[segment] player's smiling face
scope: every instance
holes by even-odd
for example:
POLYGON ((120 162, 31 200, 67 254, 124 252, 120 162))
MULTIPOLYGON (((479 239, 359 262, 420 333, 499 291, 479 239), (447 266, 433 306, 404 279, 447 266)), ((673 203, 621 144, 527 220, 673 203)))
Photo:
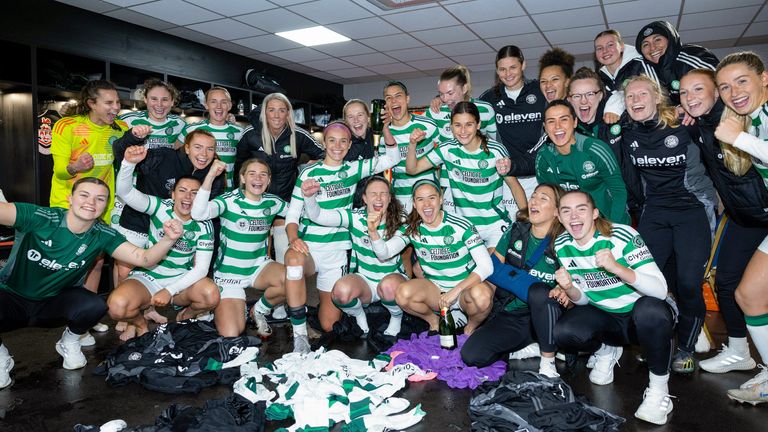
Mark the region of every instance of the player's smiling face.
POLYGON ((472 144, 475 140, 479 139, 477 132, 479 127, 478 123, 474 116, 468 113, 458 113, 453 115, 451 121, 451 128, 453 135, 462 145, 466 146, 472 144))
POLYGON ((384 96, 387 109, 391 111, 393 125, 402 125, 408 118, 408 106, 410 99, 403 88, 398 85, 391 85, 385 89, 384 96))
POLYGON ((85 221, 94 221, 103 215, 109 202, 109 189, 103 185, 87 182, 83 182, 78 185, 77 189, 73 191, 69 198, 69 208, 78 219, 85 221))
POLYGON ((163 86, 155 86, 146 93, 144 100, 146 104, 148 116, 155 121, 165 121, 173 106, 173 98, 170 92, 163 86))
POLYGON ((566 90, 569 83, 569 79, 565 77, 565 73, 561 67, 556 65, 552 65, 544 68, 541 72, 539 78, 540 88, 548 103, 556 99, 564 99, 566 95, 566 90))
POLYGON ((457 77, 452 79, 439 81, 438 86, 439 96, 442 103, 446 104, 452 110, 457 103, 468 99, 467 96, 467 84, 459 85, 457 77))
POLYGON ((760 106, 768 100, 768 71, 764 71, 759 74, 753 69, 742 63, 733 63, 722 68, 717 74, 717 84, 720 96, 724 103, 730 108, 741 115, 747 115, 753 112, 760 106))
POLYGON ((244 187, 246 197, 253 200, 258 199, 268 188, 271 181, 271 176, 269 168, 263 162, 257 161, 253 161, 246 166, 244 174, 240 176, 241 183, 244 187))
POLYGON ((690 116, 695 117, 699 117, 709 112, 715 104, 718 98, 718 93, 715 84, 710 77, 699 73, 687 73, 680 81, 680 88, 679 93, 681 105, 690 116))
POLYGON ((597 38, 594 43, 595 47, 595 56, 600 64, 609 67, 617 67, 621 64, 624 45, 618 41, 618 39, 615 35, 607 34, 597 38))
POLYGON ((372 212, 385 212, 391 200, 391 192, 388 184, 382 181, 376 180, 371 180, 367 185, 362 198, 369 213, 372 212))
POLYGON ((185 144, 185 150, 191 162, 195 169, 204 169, 211 164, 215 157, 216 143, 214 139, 208 136, 202 135, 196 135, 192 141, 185 144))
POLYGON ((94 99, 88 99, 87 104, 90 110, 88 114, 91 121, 97 125, 104 126, 112 124, 117 116, 120 109, 119 97, 115 90, 103 89, 99 89, 97 92, 97 97, 94 99))
POLYGON ((574 144, 576 140, 575 135, 575 130, 577 123, 568 106, 561 105, 555 105, 548 108, 545 112, 544 126, 547 134, 550 140, 561 154, 566 154, 570 153, 570 146, 574 144))
POLYGON ((632 82, 625 88, 625 103, 626 109, 632 119, 639 122, 650 120, 656 115, 658 109, 657 105, 660 101, 653 88, 652 84, 642 80, 632 82))
POLYGON ((438 190, 432 184, 422 184, 413 192, 413 206, 423 221, 428 226, 436 226, 440 221, 442 199, 438 190))
POLYGON ((526 64, 516 57, 506 57, 496 61, 496 73, 501 83, 504 84, 507 89, 514 90, 522 86, 523 74, 526 64))
POLYGON ((550 187, 546 185, 538 185, 528 201, 528 214, 531 225, 538 226, 551 223, 557 216, 557 208, 555 191, 550 187))
POLYGON ((569 89, 570 93, 568 100, 575 110, 580 121, 586 124, 592 124, 595 120, 602 95, 600 85, 595 79, 590 78, 588 79, 581 79, 572 81, 569 89))
POLYGON ((354 136, 359 137, 365 137, 366 132, 370 122, 370 116, 369 116, 365 106, 360 103, 351 103, 347 108, 345 114, 345 121, 351 130, 354 136))
POLYGON ((657 34, 653 34, 644 38, 641 44, 641 51, 644 58, 648 61, 657 64, 668 48, 669 40, 664 36, 657 34))
POLYGON ((170 195, 174 202, 174 213, 185 221, 191 219, 191 210, 194 199, 201 185, 199 181, 193 179, 185 178, 179 181, 170 195))
POLYGON ((558 214, 561 223, 578 244, 582 245, 587 243, 594 235, 595 231, 595 221, 599 215, 598 209, 594 208, 583 193, 572 193, 564 195, 561 199, 558 214))
POLYGON ((351 137, 349 131, 346 127, 335 126, 326 130, 324 138, 324 142, 326 150, 326 154, 325 163, 329 165, 338 165, 342 163, 351 145, 351 137))
POLYGON ((272 99, 267 103, 266 110, 266 117, 268 130, 273 136, 277 136, 283 129, 286 125, 289 113, 288 106, 282 101, 278 99, 272 99))
POLYGON ((220 126, 225 124, 229 113, 232 108, 232 102, 229 96, 224 91, 218 90, 213 90, 208 93, 206 101, 206 109, 208 110, 211 124, 220 126))

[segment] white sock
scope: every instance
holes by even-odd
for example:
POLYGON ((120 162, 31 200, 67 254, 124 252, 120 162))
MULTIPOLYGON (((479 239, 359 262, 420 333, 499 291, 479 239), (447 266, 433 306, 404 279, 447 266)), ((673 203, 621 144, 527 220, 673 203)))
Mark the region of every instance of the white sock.
POLYGON ((294 324, 292 325, 293 331, 293 335, 295 336, 299 335, 304 336, 308 336, 306 320, 303 323, 299 324, 294 324))
POLYGON ((61 342, 66 344, 67 343, 79 343, 79 340, 82 335, 79 335, 74 333, 67 327, 64 331, 61 338, 61 342))
POLYGON ((768 325, 762 326, 756 326, 746 325, 749 332, 753 342, 757 350, 761 357, 763 363, 768 364, 768 325))
POLYGON ((542 356, 540 358, 540 370, 547 366, 548 365, 554 365, 555 363, 555 357, 550 357, 550 358, 542 356))
POLYGON ((650 372, 649 373, 649 388, 660 392, 665 394, 669 394, 668 383, 669 377, 669 373, 664 375, 656 375, 650 372))
POLYGON ((358 325, 364 333, 369 333, 369 328, 366 315, 361 301, 357 298, 356 298, 347 304, 341 305, 337 303, 336 304, 342 311, 355 318, 358 325))
POLYGON ((738 352, 739 353, 744 354, 749 358, 749 349, 748 342, 746 337, 738 338, 728 336, 728 347, 738 352))
POLYGON ((396 336, 400 333, 401 329, 401 325, 403 313, 402 309, 394 302, 389 302, 382 300, 382 305, 388 310, 390 314, 390 318, 389 323, 387 327, 384 332, 385 335, 396 336))
POLYGON ((253 306, 255 311, 263 315, 268 315, 269 313, 272 309, 272 305, 269 304, 266 300, 265 296, 262 296, 253 306))
POLYGON ((7 348, 4 344, 0 343, 0 357, 10 356, 10 354, 7 348))

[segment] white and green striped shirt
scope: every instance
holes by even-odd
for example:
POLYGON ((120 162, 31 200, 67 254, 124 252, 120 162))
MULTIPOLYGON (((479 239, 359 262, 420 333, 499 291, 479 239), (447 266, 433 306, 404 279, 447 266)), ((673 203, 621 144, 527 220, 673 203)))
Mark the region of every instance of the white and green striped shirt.
MULTIPOLYGON (((468 101, 473 103, 477 106, 480 116, 480 131, 489 139, 496 140, 497 136, 496 115, 492 105, 484 101, 473 98, 468 101)), ((426 111, 425 116, 433 120, 438 128, 441 143, 449 141, 454 139, 451 127, 451 110, 447 104, 441 104, 439 113, 433 113, 429 107, 426 111)))
POLYGON ((352 248, 348 228, 322 226, 309 219, 304 208, 304 199, 301 189, 302 183, 308 179, 314 179, 320 183, 320 188, 315 197, 321 209, 330 210, 350 209, 357 184, 360 180, 373 174, 379 173, 395 165, 399 160, 397 147, 388 147, 385 155, 372 158, 354 161, 344 161, 339 167, 326 166, 323 161, 316 162, 301 170, 295 184, 285 224, 294 223, 299 223, 299 237, 307 243, 311 250, 323 251, 340 250, 346 250, 352 248))
MULTIPOLYGON (((220 286, 229 286, 246 287, 250 277, 257 268, 269 260, 268 241, 272 224, 276 217, 285 217, 288 205, 276 195, 264 194, 259 201, 249 200, 239 188, 211 200, 203 213, 208 220, 219 216, 221 221, 220 244, 215 264, 214 281, 220 286)), ((198 193, 195 201, 196 205, 199 198, 207 200, 208 194, 198 193)), ((197 216, 197 208, 193 208, 193 214, 197 216)))
POLYGON ((413 246, 416 255, 427 279, 434 283, 444 292, 448 291, 467 278, 474 269, 476 265, 470 254, 471 249, 485 246, 476 229, 469 221, 459 216, 453 215, 443 211, 443 219, 436 228, 431 228, 422 223, 418 229, 418 236, 414 235, 409 236, 408 239, 413 246))
POLYGON ((216 141, 216 153, 223 162, 227 164, 226 171, 226 190, 232 190, 234 187, 234 166, 236 158, 237 146, 244 133, 244 128, 236 124, 228 123, 222 126, 211 125, 208 119, 207 119, 202 121, 188 125, 179 137, 179 139, 183 144, 187 135, 191 132, 197 129, 202 129, 212 133, 216 141))
POLYGON ((474 152, 467 151, 463 145, 456 140, 452 140, 443 143, 425 157, 436 167, 444 165, 442 171, 443 177, 447 178, 454 205, 453 212, 467 219, 480 230, 495 227, 501 229, 509 220, 502 203, 504 180, 498 174, 496 170, 496 161, 508 157, 507 149, 501 144, 495 141, 488 141, 488 155, 481 147, 474 152))
POLYGON ((185 121, 180 116, 173 114, 168 114, 164 122, 158 122, 150 118, 147 111, 138 111, 134 112, 129 112, 118 117, 125 122, 131 128, 141 125, 149 125, 152 129, 150 133, 144 140, 145 146, 148 150, 159 148, 173 148, 186 125, 185 121))
MULTIPOLYGON (((195 264, 195 258, 196 252, 213 252, 213 229, 210 221, 201 221, 190 220, 183 223, 184 232, 180 238, 176 241, 166 257, 156 265, 150 268, 137 268, 131 272, 141 272, 153 278, 161 283, 165 280, 177 278, 187 273, 195 264)), ((145 195, 148 200, 148 204, 146 208, 138 210, 150 215, 150 224, 148 241, 150 246, 155 244, 164 236, 163 225, 166 221, 179 218, 174 215, 173 200, 169 199, 161 199, 153 196, 145 195)))
POLYGON ((555 250, 562 265, 571 275, 574 285, 579 288, 594 306, 611 313, 625 313, 632 310, 636 301, 644 295, 615 275, 596 265, 595 254, 600 249, 610 249, 618 264, 636 270, 649 264, 656 265, 648 248, 638 232, 629 226, 614 223, 611 237, 605 237, 596 230, 594 237, 584 246, 579 245, 568 232, 562 234, 555 240, 555 250))
POLYGON ((734 146, 748 153, 752 156, 752 161, 753 165, 762 178, 767 188, 768 186, 768 158, 764 157, 768 152, 768 102, 750 114, 751 124, 749 131, 749 135, 763 141, 762 142, 752 139, 745 139, 741 136, 734 142, 734 146))
MULTIPOLYGON (((409 212, 412 207, 412 188, 415 183, 422 179, 437 180, 436 175, 436 171, 431 169, 412 176, 406 173, 405 160, 407 156, 409 144, 409 138, 412 131, 417 128, 424 130, 427 133, 425 139, 418 143, 416 149, 416 155, 418 159, 424 157, 428 152, 432 151, 439 140, 439 136, 436 124, 432 120, 422 116, 416 115, 411 115, 411 120, 404 126, 399 126, 390 125, 389 128, 397 144, 400 154, 401 160, 392 170, 395 195, 409 212)), ((381 155, 384 144, 383 138, 379 144, 379 152, 381 155)))

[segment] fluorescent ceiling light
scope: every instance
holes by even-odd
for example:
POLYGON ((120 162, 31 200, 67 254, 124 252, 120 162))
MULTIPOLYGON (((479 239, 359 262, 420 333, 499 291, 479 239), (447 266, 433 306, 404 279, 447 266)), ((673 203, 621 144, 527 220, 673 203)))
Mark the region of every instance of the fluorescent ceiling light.
POLYGON ((275 33, 279 36, 301 44, 305 46, 313 46, 325 44, 349 41, 350 39, 323 26, 314 27, 275 33))

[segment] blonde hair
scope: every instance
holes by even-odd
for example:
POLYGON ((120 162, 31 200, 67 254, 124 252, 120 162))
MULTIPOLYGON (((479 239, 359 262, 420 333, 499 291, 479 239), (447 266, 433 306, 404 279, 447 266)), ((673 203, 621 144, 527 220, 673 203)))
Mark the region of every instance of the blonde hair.
POLYGON ((658 98, 657 111, 660 123, 665 127, 678 127, 678 118, 676 108, 671 105, 667 96, 662 90, 657 82, 645 75, 638 75, 630 78, 626 83, 623 88, 626 94, 626 90, 632 83, 639 82, 647 83, 654 95, 658 98))
POLYGON ((225 94, 227 99, 229 99, 230 103, 233 101, 229 92, 226 88, 218 86, 214 86, 205 92, 205 98, 206 104, 212 92, 216 91, 220 91, 224 93, 225 94))
POLYGON ((466 66, 460 64, 453 67, 448 68, 443 71, 440 76, 438 82, 455 79, 460 87, 466 85, 467 90, 462 100, 469 101, 471 98, 472 92, 471 77, 470 72, 466 66))
POLYGON ((276 138, 271 135, 267 126, 266 115, 266 110, 269 102, 273 100, 277 100, 281 102, 286 106, 288 113, 286 124, 290 131, 290 153, 293 158, 297 158, 296 139, 295 135, 296 127, 293 116, 293 109, 292 105, 286 96, 281 93, 271 93, 264 98, 259 118, 261 125, 261 137, 264 150, 267 155, 272 155, 274 151, 274 146, 276 138))

